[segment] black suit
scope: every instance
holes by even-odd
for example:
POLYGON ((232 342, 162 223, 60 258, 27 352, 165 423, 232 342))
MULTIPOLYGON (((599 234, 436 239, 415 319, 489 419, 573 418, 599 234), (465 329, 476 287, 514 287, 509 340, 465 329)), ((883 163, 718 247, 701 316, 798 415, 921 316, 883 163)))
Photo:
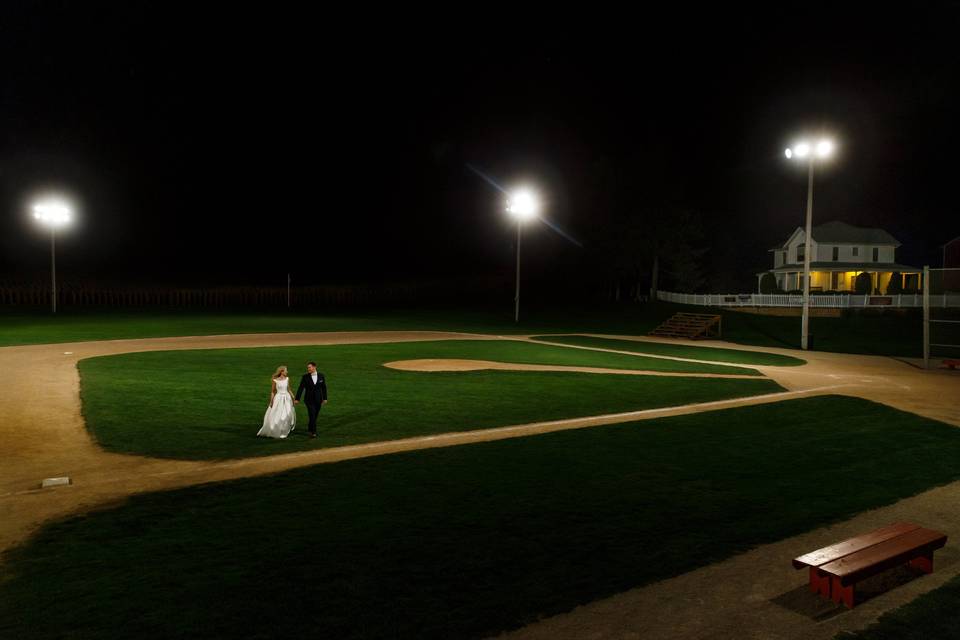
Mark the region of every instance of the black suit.
POLYGON ((309 421, 308 429, 310 433, 315 434, 317 418, 323 402, 327 400, 327 389, 324 375, 318 371, 316 385, 313 381, 311 373, 305 373, 301 379, 300 384, 296 393, 296 398, 299 402, 305 391, 305 403, 308 409, 309 421))

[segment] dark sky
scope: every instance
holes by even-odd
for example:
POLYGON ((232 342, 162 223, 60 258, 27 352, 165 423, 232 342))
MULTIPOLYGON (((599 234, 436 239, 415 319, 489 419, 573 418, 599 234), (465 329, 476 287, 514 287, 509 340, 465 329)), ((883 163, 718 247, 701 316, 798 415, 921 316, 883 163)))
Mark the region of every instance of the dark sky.
MULTIPOLYGON (((768 250, 804 221, 804 170, 785 161, 782 149, 804 130, 822 128, 836 134, 841 153, 817 178, 814 221, 838 220, 886 228, 904 243, 897 258, 915 265, 936 260, 938 245, 960 234, 956 151, 960 146, 960 5, 929 3, 926 9, 879 13, 875 4, 843 13, 806 4, 767 13, 681 10, 672 15, 555 9, 529 18, 490 6, 387 15, 372 7, 349 16, 313 5, 207 9, 173 3, 7 2, 0 14, 0 278, 46 278, 48 245, 28 219, 30 198, 49 189, 70 194, 78 204, 79 223, 59 240, 58 261, 65 273, 130 281, 232 283, 281 280, 289 268, 301 282, 382 281, 481 274, 511 268, 512 229, 502 213, 502 197, 465 167, 469 162, 510 185, 528 179, 548 197, 550 219, 583 240, 616 216, 652 216, 678 208, 695 209, 705 218, 707 261, 745 277, 770 263, 768 250)), ((577 269, 586 253, 544 226, 529 230, 523 254, 535 270, 577 269)))

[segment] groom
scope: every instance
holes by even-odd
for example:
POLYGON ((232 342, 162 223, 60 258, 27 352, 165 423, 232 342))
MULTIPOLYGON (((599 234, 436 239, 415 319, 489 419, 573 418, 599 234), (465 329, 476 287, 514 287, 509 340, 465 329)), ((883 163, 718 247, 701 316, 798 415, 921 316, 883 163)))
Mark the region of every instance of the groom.
POLYGON ((296 395, 295 403, 299 404, 301 396, 306 391, 305 403, 307 407, 309 418, 308 430, 312 439, 317 437, 317 429, 316 424, 318 415, 322 405, 327 403, 327 390, 324 375, 317 371, 316 363, 312 361, 307 363, 307 373, 302 376, 296 395))

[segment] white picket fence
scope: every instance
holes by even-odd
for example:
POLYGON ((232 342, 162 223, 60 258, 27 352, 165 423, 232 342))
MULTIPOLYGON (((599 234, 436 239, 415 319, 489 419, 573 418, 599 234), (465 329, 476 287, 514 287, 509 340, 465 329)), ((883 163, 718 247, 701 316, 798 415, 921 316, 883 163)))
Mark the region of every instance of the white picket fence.
MULTIPOLYGON (((657 299, 664 301, 690 305, 728 307, 802 307, 803 296, 794 294, 688 294, 663 291, 657 291, 657 299)), ((875 308, 882 307, 905 308, 921 308, 923 304, 923 294, 869 295, 842 294, 832 295, 810 295, 810 307, 835 308, 875 308)), ((935 307, 960 307, 960 292, 930 295, 930 306, 935 307)))

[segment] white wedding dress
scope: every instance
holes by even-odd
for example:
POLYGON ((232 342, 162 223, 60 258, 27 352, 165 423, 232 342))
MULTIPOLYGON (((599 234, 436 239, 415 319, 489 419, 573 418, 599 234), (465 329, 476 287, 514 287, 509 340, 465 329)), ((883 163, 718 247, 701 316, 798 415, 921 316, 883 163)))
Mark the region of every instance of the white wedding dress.
POLYGON ((273 406, 267 408, 264 418, 262 427, 256 436, 276 438, 286 438, 296 425, 296 415, 292 398, 289 392, 289 378, 275 378, 276 388, 276 394, 273 401, 273 406))

